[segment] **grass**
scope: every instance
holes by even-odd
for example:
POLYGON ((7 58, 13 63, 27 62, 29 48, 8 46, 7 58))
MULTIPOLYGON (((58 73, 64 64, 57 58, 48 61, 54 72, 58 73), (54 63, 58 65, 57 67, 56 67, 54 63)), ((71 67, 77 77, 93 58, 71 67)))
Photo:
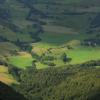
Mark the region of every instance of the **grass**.
MULTIPOLYGON (((93 60, 100 59, 100 48, 94 48, 80 47, 69 50, 65 47, 66 48, 62 48, 59 46, 64 46, 68 45, 73 46, 75 47, 79 45, 81 41, 87 38, 91 38, 94 37, 95 34, 84 34, 86 28, 87 30, 90 23, 89 17, 94 18, 95 18, 95 14, 91 14, 75 15, 67 15, 62 13, 65 11, 69 12, 70 11, 70 7, 73 9, 74 9, 74 3, 78 4, 79 2, 80 6, 83 2, 83 0, 75 0, 77 1, 70 0, 66 0, 62 1, 58 0, 59 1, 55 0, 50 3, 50 8, 49 5, 47 10, 47 3, 44 1, 39 0, 43 3, 36 2, 38 3, 33 6, 36 8, 40 11, 44 12, 48 12, 48 14, 52 15, 52 17, 57 17, 61 19, 62 20, 58 20, 54 18, 48 19, 50 18, 44 19, 40 18, 39 20, 44 20, 43 22, 47 21, 46 24, 47 25, 42 25, 42 27, 44 31, 44 33, 40 35, 40 37, 42 40, 41 42, 32 44, 34 46, 33 47, 32 51, 37 54, 40 55, 46 52, 50 48, 55 48, 53 49, 52 50, 52 55, 56 57, 59 57, 65 51, 68 56, 68 57, 72 58, 71 64, 75 64, 84 62, 89 60, 93 60), (53 5, 52 3, 57 3, 60 4, 60 3, 63 5, 53 5), (67 6, 67 4, 72 4, 69 6, 67 6), (82 31, 84 33, 79 33, 82 31)), ((1 25, 0 26, 0 36, 4 37, 8 40, 16 42, 15 41, 18 39, 22 42, 31 42, 34 40, 29 33, 32 31, 34 34, 36 30, 33 28, 34 20, 33 22, 26 19, 30 11, 30 9, 22 3, 21 3, 16 0, 10 1, 12 0, 7 0, 5 4, 5 7, 10 10, 12 18, 12 23, 18 26, 22 31, 20 31, 24 34, 14 32, 8 27, 1 25)), ((29 55, 25 54, 21 55, 7 57, 9 58, 9 63, 10 63, 20 68, 25 68, 32 65, 33 58, 29 55)), ((20 49, 11 43, 0 43, 0 55, 3 54, 8 54, 13 51, 17 51, 20 49)), ((65 64, 58 58, 58 59, 53 62, 58 66, 65 64)), ((43 68, 47 67, 47 66, 38 62, 37 64, 37 68, 43 68)), ((76 12, 81 10, 79 5, 79 7, 76 8, 76 12)), ((89 1, 90 0, 84 2, 90 3, 89 2, 89 1)), ((96 0, 95 4, 97 2, 96 0)), ((71 11, 75 12, 74 11, 74 10, 71 11)), ((93 0, 91 1, 94 2, 93 0)))
MULTIPOLYGON (((20 56, 13 56, 9 57, 9 63, 18 67, 24 69, 30 66, 32 66, 32 64, 33 58, 29 56, 30 57, 20 56)), ((46 67, 48 66, 43 64, 42 65, 39 61, 37 64, 36 62, 37 69, 47 68, 46 67)))
POLYGON ((10 85, 14 83, 17 83, 17 81, 12 77, 13 76, 9 74, 8 69, 7 67, 0 65, 0 81, 1 81, 6 84, 10 85))
POLYGON ((48 66, 43 64, 39 62, 37 64, 36 62, 37 69, 43 69, 48 67, 48 66))
POLYGON ((19 49, 19 47, 18 47, 12 43, 8 42, 0 42, 0 55, 4 55, 2 56, 7 55, 8 55, 14 52, 14 51, 18 51, 19 49))
POLYGON ((23 52, 20 52, 18 56, 12 56, 8 57, 9 61, 9 63, 16 66, 20 68, 24 68, 30 66, 32 66, 32 63, 33 59, 31 55, 27 53, 23 52))
POLYGON ((1 66, 0 64, 0 73, 8 73, 8 68, 4 66, 1 66))
POLYGON ((77 32, 71 28, 66 27, 62 26, 52 25, 44 25, 43 27, 44 31, 58 34, 62 33, 67 34, 77 34, 77 32))
POLYGON ((88 35, 90 34, 80 33, 74 34, 62 33, 58 33, 48 32, 45 32, 39 36, 43 39, 42 40, 41 43, 50 45, 57 46, 65 44, 68 42, 72 40, 82 40, 86 39, 87 36, 87 38, 90 37, 94 37, 94 34, 88 35))
MULTIPOLYGON (((93 47, 95 48, 91 47, 86 47, 88 48, 84 47, 77 47, 73 49, 69 50, 66 48, 56 48, 56 47, 52 49, 51 52, 53 52, 48 55, 51 55, 57 58, 57 59, 53 61, 56 65, 57 66, 61 66, 66 64, 61 60, 61 54, 65 53, 64 52, 69 56, 67 57, 72 58, 72 61, 68 63, 66 63, 67 65, 70 64, 79 64, 92 60, 99 60, 100 58, 100 48, 98 47, 93 47)), ((14 65, 20 68, 25 68, 29 66, 32 66, 32 62, 34 58, 33 58, 27 54, 23 54, 23 55, 16 56, 12 56, 9 58, 9 62, 14 65)), ((35 51, 37 51, 36 53, 33 48, 33 53, 34 51, 36 54, 40 54, 40 56, 43 52, 45 53, 48 48, 48 46, 43 46, 45 47, 41 49, 41 45, 42 46, 41 44, 39 49, 39 44, 37 47, 38 50, 35 51)), ((48 67, 48 65, 43 64, 38 61, 36 64, 38 70, 39 69, 40 69, 48 67)), ((36 49, 36 44, 35 47, 36 49)))
MULTIPOLYGON (((85 48, 87 47, 78 47, 80 48, 75 48, 71 50, 65 50, 67 49, 63 50, 65 49, 60 50, 62 49, 58 50, 55 50, 54 56, 58 56, 62 54, 63 52, 67 52, 66 53, 70 59, 71 58, 72 58, 72 62, 71 60, 70 64, 79 64, 92 60, 99 60, 100 58, 100 48, 99 47, 95 48, 89 47, 85 48)), ((60 60, 56 60, 55 63, 59 66, 65 64, 60 60)))
POLYGON ((100 60, 100 48, 99 47, 95 48, 89 47, 85 48, 87 47, 77 47, 79 48, 75 48, 71 50, 66 49, 62 48, 63 49, 59 48, 58 50, 56 49, 52 51, 54 53, 51 55, 58 57, 58 59, 53 62, 58 66, 65 65, 63 62, 63 60, 62 62, 60 58, 61 54, 63 54, 65 52, 69 58, 72 58, 72 61, 68 63, 65 64, 79 64, 92 60, 100 60))
MULTIPOLYGON (((65 53, 64 52, 69 56, 67 57, 72 58, 72 62, 71 60, 70 64, 78 64, 88 61, 92 60, 96 60, 100 59, 100 48, 98 47, 84 47, 80 46, 80 41, 81 41, 87 37, 92 37, 96 34, 92 34, 91 36, 89 34, 81 33, 70 35, 72 34, 68 34, 62 33, 64 34, 58 33, 46 33, 46 31, 43 35, 42 33, 40 37, 42 37, 42 41, 41 41, 37 43, 33 43, 32 45, 33 47, 32 52, 33 52, 40 56, 44 53, 46 53, 51 47, 51 52, 53 53, 49 54, 55 57, 57 57, 57 60, 54 60, 54 64, 55 62, 56 66, 60 66, 65 65, 62 60, 61 62, 61 60, 60 58, 61 54, 65 53), (68 50, 67 45, 69 45, 74 48, 73 49, 69 49, 68 50), (64 46, 64 48, 61 47, 64 46)), ((32 62, 34 58, 32 58, 32 56, 25 54, 22 55, 14 56, 9 57, 9 63, 10 63, 20 68, 25 68, 29 66, 32 66, 32 62)), ((36 63, 38 69, 44 68, 48 67, 48 66, 39 62, 36 63)), ((68 62, 67 64, 69 64, 68 62)))
POLYGON ((10 63, 20 68, 26 68, 24 67, 32 66, 32 61, 33 61, 32 57, 28 57, 18 56, 11 56, 9 59, 9 63, 10 63))
MULTIPOLYGON (((33 57, 32 59, 32 57, 28 57, 18 56, 12 56, 10 57, 9 58, 9 63, 16 66, 17 67, 24 69, 30 66, 32 66, 33 57)), ((37 69, 47 68, 46 67, 48 66, 43 64, 42 65, 39 61, 37 64, 36 62, 37 69)))
POLYGON ((86 48, 80 48, 72 50, 70 50, 65 53, 69 54, 67 55, 72 58, 72 60, 71 64, 74 64, 81 63, 92 60, 96 60, 100 59, 100 48, 88 48, 84 47, 86 48))
MULTIPOLYGON (((96 60, 100 59, 100 52, 99 48, 93 48, 95 49, 91 48, 85 48, 87 49, 82 48, 78 48, 71 50, 67 50, 65 51, 68 56, 68 57, 72 58, 72 61, 69 63, 66 64, 78 64, 86 62, 92 60, 96 60)), ((21 68, 26 68, 27 66, 31 66, 32 64, 32 62, 33 58, 31 57, 25 57, 17 56, 15 57, 11 57, 10 60, 11 63, 21 68)), ((54 61, 54 62, 56 65, 57 66, 65 65, 61 59, 60 58, 54 61)), ((58 57, 56 56, 60 56, 64 51, 65 50, 60 50, 56 51, 54 53, 54 50, 52 55, 58 57)), ((36 64, 38 69, 40 69, 48 67, 48 66, 43 64, 39 62, 37 63, 36 64)))

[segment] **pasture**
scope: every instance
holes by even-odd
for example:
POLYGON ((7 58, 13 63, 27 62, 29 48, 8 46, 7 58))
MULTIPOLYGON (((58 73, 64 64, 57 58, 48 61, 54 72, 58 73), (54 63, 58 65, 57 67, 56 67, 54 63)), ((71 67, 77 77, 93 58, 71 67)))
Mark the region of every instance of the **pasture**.
POLYGON ((31 55, 26 53, 21 53, 23 54, 20 54, 16 56, 12 56, 8 57, 9 61, 9 63, 16 66, 20 68, 25 68, 33 65, 32 64, 33 59, 31 55))

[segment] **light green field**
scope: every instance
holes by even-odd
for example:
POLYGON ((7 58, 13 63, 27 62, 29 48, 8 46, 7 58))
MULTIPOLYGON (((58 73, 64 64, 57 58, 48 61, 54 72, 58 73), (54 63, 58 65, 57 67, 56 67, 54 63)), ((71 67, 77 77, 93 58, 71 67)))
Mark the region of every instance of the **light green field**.
POLYGON ((69 55, 68 56, 72 58, 72 60, 71 64, 83 63, 84 62, 92 60, 96 60, 100 59, 100 48, 88 48, 84 47, 86 48, 80 48, 72 50, 65 52, 69 55))
MULTIPOLYGON (((99 47, 95 48, 89 47, 85 48, 87 47, 77 47, 79 48, 75 48, 71 50, 63 49, 55 50, 55 53, 53 50, 53 55, 58 57, 58 59, 61 55, 61 54, 65 52, 69 58, 72 58, 72 61, 68 63, 65 64, 79 64, 92 60, 100 60, 100 48, 99 47)), ((64 65, 64 63, 59 59, 55 60, 54 63, 58 66, 64 65)))
POLYGON ((9 57, 9 63, 16 66, 20 68, 25 68, 31 66, 32 66, 33 57, 32 59, 32 57, 28 57, 18 56, 11 56, 13 57, 9 57))
MULTIPOLYGON (((16 66, 17 67, 22 68, 22 69, 26 68, 30 66, 32 66, 32 64, 33 58, 31 57, 25 57, 17 56, 13 56, 9 58, 9 63, 16 66)), ((36 62, 37 69, 47 68, 46 67, 48 66, 43 64, 42 65, 39 61, 37 64, 36 62)))

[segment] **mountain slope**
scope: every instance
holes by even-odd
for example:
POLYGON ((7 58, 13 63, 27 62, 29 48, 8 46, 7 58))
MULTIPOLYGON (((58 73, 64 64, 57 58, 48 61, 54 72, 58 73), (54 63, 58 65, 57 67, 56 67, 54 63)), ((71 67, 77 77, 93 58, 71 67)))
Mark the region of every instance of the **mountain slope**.
POLYGON ((90 0, 79 0, 75 1, 71 0, 72 1, 66 0, 62 1, 58 0, 51 0, 53 1, 47 0, 48 1, 42 0, 33 0, 35 1, 31 0, 30 1, 24 0, 20 0, 27 5, 27 3, 29 8, 30 6, 31 10, 32 8, 31 13, 29 17, 31 19, 35 17, 39 17, 41 21, 41 19, 47 20, 46 21, 42 21, 45 22, 47 21, 47 24, 49 23, 50 25, 50 23, 55 24, 62 26, 70 27, 75 29, 79 31, 79 30, 83 31, 82 30, 88 31, 87 30, 91 24, 92 24, 94 23, 90 23, 95 19, 99 20, 94 16, 96 16, 100 13, 99 9, 100 9, 98 0, 92 0, 90 3, 90 0), (36 11, 38 12, 33 12, 36 11))
POLYGON ((6 85, 5 84, 0 82, 0 100, 26 100, 22 95, 18 93, 10 87, 6 85))
POLYGON ((61 34, 63 33, 68 34, 83 33, 81 34, 90 33, 96 33, 98 36, 100 27, 99 22, 99 13, 100 13, 99 9, 100 9, 99 5, 98 0, 92 0, 90 4, 89 0, 79 0, 75 1, 71 0, 72 1, 66 0, 62 1, 58 0, 52 0, 54 1, 46 0, 48 1, 42 0, 19 0, 6 0, 4 1, 0 0, 2 3, 0 6, 0 41, 8 41, 12 42, 16 44, 16 42, 25 43, 35 42, 40 40, 41 37, 39 38, 38 34, 45 32, 48 34, 47 32, 57 34, 55 33, 61 34))
POLYGON ((100 98, 100 77, 99 79, 100 69, 96 69, 90 65, 84 65, 84 67, 81 66, 83 65, 76 65, 74 66, 67 66, 60 68, 49 68, 41 70, 34 70, 34 68, 30 68, 23 71, 22 72, 20 75, 21 79, 20 77, 21 83, 19 87, 18 85, 18 91, 19 91, 23 94, 29 99, 29 98, 37 100, 99 100, 100 98), (25 95, 26 94, 28 95, 25 95))

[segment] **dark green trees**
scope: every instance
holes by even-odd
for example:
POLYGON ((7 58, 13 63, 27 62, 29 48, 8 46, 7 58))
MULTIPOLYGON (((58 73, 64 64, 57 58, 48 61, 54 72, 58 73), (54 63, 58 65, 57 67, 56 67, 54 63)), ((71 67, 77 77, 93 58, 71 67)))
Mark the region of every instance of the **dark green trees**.
POLYGON ((65 64, 67 61, 67 57, 66 53, 63 53, 61 57, 62 60, 65 64))
POLYGON ((68 57, 66 53, 63 53, 61 56, 61 60, 65 63, 70 62, 72 59, 68 57))

